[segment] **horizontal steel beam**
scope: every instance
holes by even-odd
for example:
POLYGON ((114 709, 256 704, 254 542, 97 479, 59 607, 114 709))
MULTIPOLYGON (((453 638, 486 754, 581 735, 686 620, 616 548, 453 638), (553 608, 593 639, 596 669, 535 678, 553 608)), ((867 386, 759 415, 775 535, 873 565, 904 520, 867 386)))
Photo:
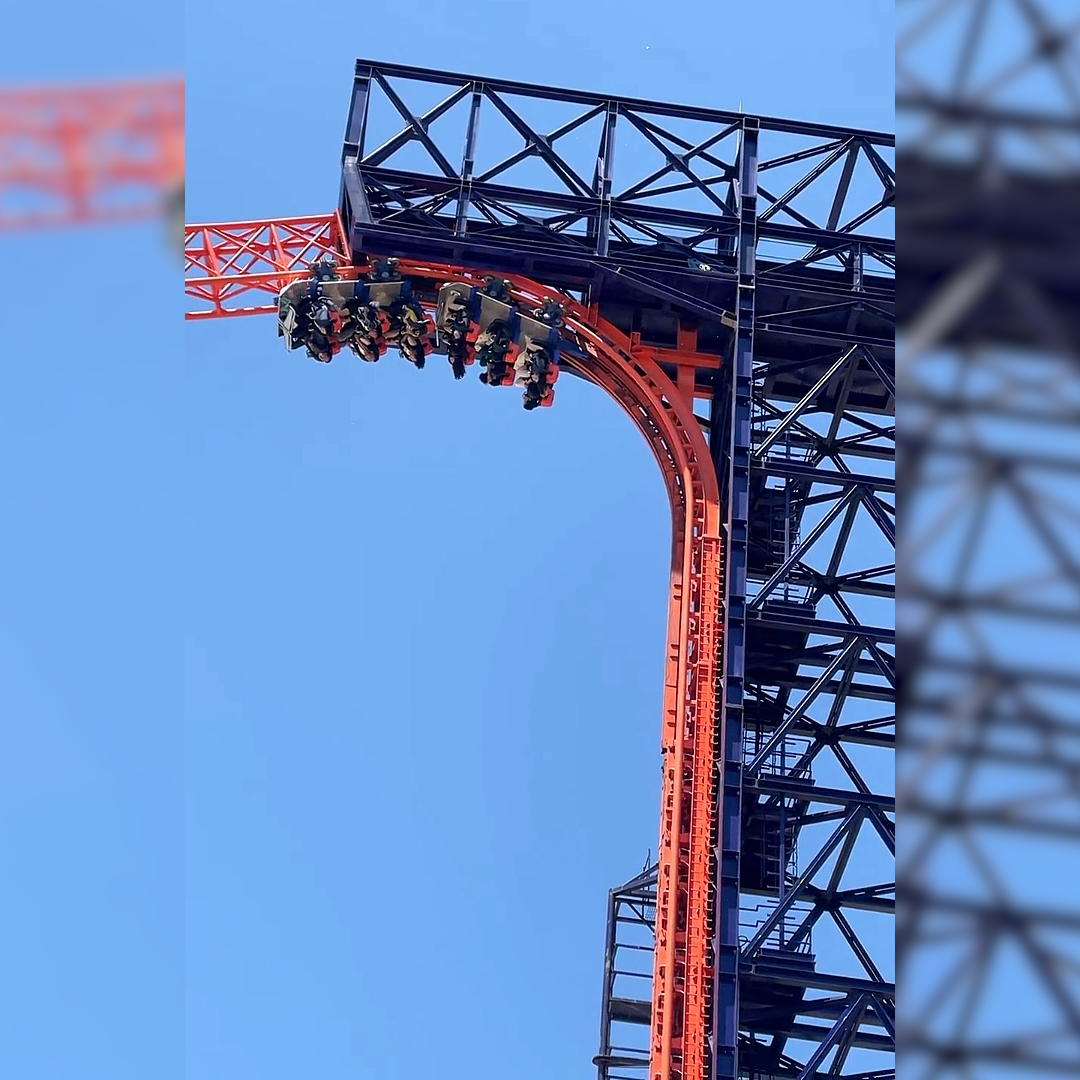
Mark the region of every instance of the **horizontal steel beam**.
MULTIPOLYGON (((741 124, 745 117, 743 112, 682 105, 621 96, 603 95, 593 92, 557 88, 505 79, 463 74, 434 69, 362 59, 358 59, 355 66, 356 76, 363 77, 377 71, 386 77, 451 86, 478 84, 500 93, 598 107, 614 103, 630 110, 675 118, 727 124, 741 124)), ((805 135, 826 139, 845 139, 857 137, 875 146, 895 146, 895 134, 863 129, 797 121, 772 117, 757 117, 762 129, 805 135)))
POLYGON ((814 618, 773 614, 766 609, 754 614, 748 621, 748 625, 759 624, 777 629, 798 630, 814 635, 835 636, 846 638, 863 637, 870 641, 890 643, 895 642, 896 634, 895 629, 882 627, 871 627, 814 618))
MULTIPOLYGON (((832 1029, 821 1025, 805 1024, 795 1022, 764 1025, 757 1023, 751 1016, 739 1025, 749 1032, 762 1035, 770 1035, 810 1042, 819 1042, 830 1034, 832 1029)), ((857 1048, 888 1052, 895 1048, 894 1041, 887 1036, 865 1031, 861 1029, 851 1038, 850 1045, 857 1048)))
POLYGON ((752 961, 741 961, 740 966, 741 973, 780 984, 810 989, 831 991, 849 994, 868 993, 891 999, 896 996, 895 984, 838 975, 830 975, 813 970, 782 967, 768 960, 756 958, 752 961))
POLYGON ((755 777, 748 776, 744 778, 744 791, 751 794, 758 792, 764 795, 784 795, 812 803, 827 803, 845 807, 856 806, 876 807, 890 813, 895 811, 895 798, 883 795, 841 789, 827 788, 781 774, 768 774, 755 777))
POLYGON ((772 476, 808 481, 817 484, 837 485, 844 488, 856 486, 868 487, 877 490, 896 491, 896 482, 894 476, 879 476, 871 474, 842 473, 837 471, 812 467, 789 459, 777 458, 766 458, 762 460, 754 459, 752 463, 752 470, 772 476))

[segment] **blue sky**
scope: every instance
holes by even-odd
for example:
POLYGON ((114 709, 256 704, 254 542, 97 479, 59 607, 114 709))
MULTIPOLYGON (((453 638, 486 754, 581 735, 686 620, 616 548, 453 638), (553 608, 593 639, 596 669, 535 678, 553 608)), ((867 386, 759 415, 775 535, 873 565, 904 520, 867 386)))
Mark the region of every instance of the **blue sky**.
MULTIPOLYGON (((181 552, 182 342, 170 286, 181 260, 164 247, 160 222, 123 228, 0 236, 0 283, 9 297, 20 297, 6 324, 3 347, 4 391, 0 398, 0 485, 4 500, 0 597, 0 810, 4 885, 0 895, 3 942, 0 985, 0 1076, 40 1080, 107 1077, 122 1080, 178 1074, 181 1067, 182 953, 182 718, 178 664, 183 634, 176 618, 181 552), (115 323, 119 305, 128 308, 126 327, 115 323)), ((176 74, 184 67, 181 12, 122 0, 50 6, 44 36, 40 6, 7 5, 0 51, 0 81, 9 86, 176 74)))
POLYGON ((7 5, 4 15, 4 36, 0 46, 0 79, 5 85, 70 83, 95 79, 108 80, 144 77, 152 78, 179 73, 184 66, 183 10, 177 5, 154 5, 134 0, 98 0, 91 5, 59 0, 48 8, 47 24, 43 23, 41 6, 30 4, 7 5))
MULTIPOLYGON (((1 614, 7 748, 0 806, 20 827, 8 835, 7 948, 0 1000, 11 1033, 0 1044, 0 1074, 47 1078, 186 1075, 188 1080, 407 1077, 435 1062, 452 1078, 587 1076, 596 1046, 606 890, 639 870, 657 837, 658 737, 670 520, 657 467, 628 420, 591 387, 561 383, 558 408, 525 415, 517 399, 387 360, 374 369, 341 361, 325 369, 282 351, 268 319, 230 320, 165 331, 174 263, 153 226, 50 238, 88 281, 67 316, 89 332, 48 345, 28 320, 9 329, 5 421, 9 575, 1 614), (129 304, 119 325, 99 313, 129 304)), ((114 6, 60 26, 52 56, 10 65, 11 79, 170 72, 184 58, 188 89, 188 220, 235 220, 331 210, 353 60, 359 55, 599 90, 885 129, 892 127, 892 8, 885 3, 749 6, 683 3, 679 19, 658 24, 652 5, 478 3, 451 19, 443 5, 415 2, 401 25, 362 5, 325 2, 301 18, 294 4, 189 5, 185 41, 155 8, 114 6)), ((5 275, 44 257, 42 239, 3 240, 5 275)))

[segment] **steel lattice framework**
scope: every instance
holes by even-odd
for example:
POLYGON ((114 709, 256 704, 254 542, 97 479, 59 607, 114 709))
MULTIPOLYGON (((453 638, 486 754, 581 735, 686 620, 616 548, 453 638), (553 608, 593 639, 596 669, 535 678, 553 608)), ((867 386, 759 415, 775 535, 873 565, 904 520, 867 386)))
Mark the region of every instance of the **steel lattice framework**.
POLYGON ((619 1077, 890 1076, 895 1035, 892 963, 895 517, 893 139, 887 135, 359 61, 347 123, 338 211, 313 218, 186 227, 189 319, 272 311, 275 293, 323 252, 348 260, 359 274, 371 259, 393 255, 429 304, 440 280, 497 273, 523 297, 558 296, 570 311, 568 369, 603 386, 630 414, 651 443, 667 479, 675 526, 664 723, 664 776, 659 863, 611 895, 598 1069, 601 1080, 619 1077), (647 957, 629 976, 620 957, 647 957))
POLYGON ((1080 1070, 1080 911, 1064 897, 1080 828, 1080 726, 1077 722, 1080 576, 1076 553, 1080 500, 1080 376, 1080 262, 1075 258, 1080 238, 1080 21, 1073 6, 1032 0, 908 0, 898 7, 898 119, 901 129, 903 271, 898 289, 902 321, 901 395, 906 411, 901 449, 907 584, 902 594, 901 911, 898 940, 905 977, 903 1044, 911 1076, 986 1076, 1001 1068, 1031 1076, 1080 1070))
POLYGON ((126 220, 160 215, 167 192, 170 202, 168 208, 182 218, 184 165, 184 84, 182 78, 153 81, 67 87, 0 89, 0 230, 126 220))

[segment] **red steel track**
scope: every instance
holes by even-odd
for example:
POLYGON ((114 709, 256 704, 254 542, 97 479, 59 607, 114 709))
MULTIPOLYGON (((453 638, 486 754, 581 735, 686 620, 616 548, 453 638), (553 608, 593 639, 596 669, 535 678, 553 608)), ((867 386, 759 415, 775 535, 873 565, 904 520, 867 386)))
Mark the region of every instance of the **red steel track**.
POLYGON ((59 88, 0 88, 0 231, 55 225, 128 220, 161 215, 163 194, 181 186, 184 174, 184 81, 180 78, 59 88))
MULTIPOLYGON (((723 586, 719 489, 709 450, 693 411, 693 360, 688 354, 678 369, 677 385, 662 370, 653 355, 589 309, 528 279, 499 274, 511 283, 514 299, 534 308, 546 297, 557 298, 567 311, 565 331, 584 349, 587 359, 572 362, 576 371, 606 391, 632 419, 653 450, 664 477, 672 509, 673 535, 662 739, 663 769, 650 1074, 653 1080, 705 1080, 713 973, 711 951, 718 760, 719 688, 723 586)), ((350 263, 337 215, 185 227, 185 282, 190 320, 273 313, 280 288, 304 275, 308 263, 327 254, 350 263)), ((481 282, 481 274, 458 267, 401 261, 399 269, 407 277, 437 283, 449 280, 481 282)), ((364 273, 364 267, 354 267, 345 276, 364 273)))

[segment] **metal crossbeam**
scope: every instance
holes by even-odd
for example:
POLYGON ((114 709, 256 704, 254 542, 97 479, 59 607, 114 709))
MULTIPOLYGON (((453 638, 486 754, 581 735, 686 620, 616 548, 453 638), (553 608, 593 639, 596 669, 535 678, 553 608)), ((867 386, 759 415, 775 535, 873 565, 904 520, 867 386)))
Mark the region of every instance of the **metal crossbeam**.
MULTIPOLYGON (((475 267, 507 266, 551 284, 589 287, 593 301, 613 300, 628 281, 699 315, 717 320, 733 312, 739 271, 734 258, 740 227, 736 158, 746 118, 738 113, 593 94, 361 59, 357 64, 344 146, 340 212, 353 254, 386 252, 475 267), (420 110, 409 102, 444 93, 441 103, 420 110)), ((798 287, 833 280, 850 304, 852 288, 869 302, 856 315, 866 340, 886 349, 891 343, 875 301, 890 302, 895 254, 891 217, 896 194, 891 134, 760 117, 757 173, 759 290, 773 299, 759 308, 762 316, 805 306, 798 287)), ((799 329, 813 341, 832 340, 848 318, 847 311, 799 329)))
POLYGON ((907 0, 899 9, 897 110, 907 136, 900 148, 905 271, 898 284, 902 327, 901 392, 908 404, 902 431, 908 579, 903 598, 899 793, 905 835, 897 942, 905 974, 905 1052, 911 1077, 1073 1074, 1080 1068, 1080 999, 1072 972, 1080 943, 1080 920, 1068 910, 1060 868, 1070 863, 1078 834, 1076 623, 1080 608, 1080 569, 1073 554, 1080 464, 1073 428, 1080 396, 1080 276, 1075 255, 1080 239, 1076 194, 1080 170, 1080 23, 1070 5, 1039 0, 907 0))

